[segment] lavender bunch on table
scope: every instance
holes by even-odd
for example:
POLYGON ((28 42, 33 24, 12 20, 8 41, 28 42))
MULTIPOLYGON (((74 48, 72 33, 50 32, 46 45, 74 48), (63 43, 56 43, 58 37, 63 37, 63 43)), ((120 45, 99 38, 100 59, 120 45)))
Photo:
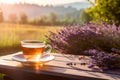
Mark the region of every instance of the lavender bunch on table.
POLYGON ((89 68, 93 68, 94 66, 98 66, 100 68, 104 70, 109 69, 120 69, 120 55, 116 53, 107 53, 100 51, 93 49, 95 50, 89 50, 85 52, 92 55, 91 58, 89 65, 89 68))
POLYGON ((81 26, 73 26, 67 27, 59 31, 57 32, 59 33, 50 32, 50 35, 46 37, 55 50, 62 53, 69 54, 80 55, 82 54, 87 55, 85 54, 84 53, 85 50, 94 49, 100 50, 104 51, 109 52, 111 51, 111 47, 112 48, 120 49, 120 27, 117 26, 113 24, 114 25, 104 24, 101 25, 97 24, 90 23, 88 24, 84 24, 84 25, 80 27, 81 26))
POLYGON ((82 28, 78 26, 73 26, 75 27, 67 27, 64 29, 63 29, 57 33, 50 32, 50 35, 47 37, 54 49, 62 53, 68 54, 72 54, 79 55, 84 54, 83 52, 87 49, 91 48, 95 48, 96 46, 94 42, 94 39, 98 40, 96 39, 98 38, 102 35, 100 35, 95 32, 85 29, 82 28))

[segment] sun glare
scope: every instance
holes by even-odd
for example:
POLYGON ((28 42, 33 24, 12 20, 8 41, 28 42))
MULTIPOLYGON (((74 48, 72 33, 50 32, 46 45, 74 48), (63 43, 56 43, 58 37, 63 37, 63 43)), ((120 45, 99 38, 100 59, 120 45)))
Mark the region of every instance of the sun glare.
POLYGON ((87 1, 85 0, 0 0, 0 3, 6 3, 10 4, 19 3, 25 3, 23 2, 28 3, 32 3, 33 5, 33 3, 41 5, 45 5, 50 4, 55 5, 68 3, 72 2, 81 1, 87 1))
POLYGON ((23 0, 0 0, 0 2, 5 3, 11 4, 18 3, 23 0))

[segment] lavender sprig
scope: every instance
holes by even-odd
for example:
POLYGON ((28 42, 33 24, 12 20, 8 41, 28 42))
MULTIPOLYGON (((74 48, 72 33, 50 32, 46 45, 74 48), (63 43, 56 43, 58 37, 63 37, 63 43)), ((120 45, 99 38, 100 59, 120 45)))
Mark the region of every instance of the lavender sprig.
POLYGON ((116 69, 120 68, 120 55, 116 53, 106 53, 101 51, 95 50, 89 50, 85 52, 92 55, 91 58, 90 62, 88 67, 91 68, 95 66, 97 66, 104 70, 108 69, 106 70, 111 69, 116 69))

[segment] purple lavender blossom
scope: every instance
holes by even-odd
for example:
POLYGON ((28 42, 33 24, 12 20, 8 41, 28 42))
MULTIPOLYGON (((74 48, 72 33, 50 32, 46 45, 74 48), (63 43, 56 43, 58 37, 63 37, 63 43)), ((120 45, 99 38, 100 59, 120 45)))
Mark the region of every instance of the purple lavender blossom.
MULTIPOLYGON (((120 27, 117 26, 113 24, 114 25, 104 24, 101 25, 97 24, 90 23, 88 24, 83 24, 83 26, 79 27, 80 26, 75 26, 67 27, 61 30, 57 33, 50 32, 50 35, 46 37, 50 43, 55 50, 61 53, 67 54, 82 55, 90 55, 91 58, 89 67, 91 68, 95 66, 98 66, 104 70, 105 69, 111 69, 120 68, 120 27), (112 48, 112 53, 110 53, 111 51, 112 48), (90 54, 85 54, 88 53, 90 54)), ((71 65, 71 62, 70 64, 67 65, 71 65)))
POLYGON ((120 55, 116 53, 107 53, 100 51, 95 51, 97 52, 96 54, 93 50, 89 50, 85 52, 89 53, 87 54, 92 54, 91 59, 89 62, 89 66, 87 67, 92 68, 93 66, 97 66, 104 70, 107 69, 115 69, 120 68, 120 55))
POLYGON ((89 64, 88 68, 93 68, 94 66, 94 64, 90 63, 92 64, 89 64))
POLYGON ((46 37, 55 50, 62 53, 69 54, 81 55, 82 54, 83 56, 85 50, 94 49, 100 50, 108 52, 110 52, 112 48, 120 49, 120 28, 114 25, 110 25, 106 24, 101 25, 97 24, 89 23, 90 24, 85 24, 81 27, 77 26, 67 27, 66 28, 61 30, 57 33, 50 32, 50 35, 46 37))

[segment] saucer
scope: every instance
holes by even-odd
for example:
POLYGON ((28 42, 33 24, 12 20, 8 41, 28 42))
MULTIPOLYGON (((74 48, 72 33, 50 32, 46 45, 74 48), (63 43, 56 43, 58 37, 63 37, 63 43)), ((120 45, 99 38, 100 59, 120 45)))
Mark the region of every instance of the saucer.
POLYGON ((13 60, 23 63, 31 64, 32 63, 45 63, 50 61, 54 59, 55 57, 54 56, 50 54, 46 54, 42 57, 38 60, 40 61, 27 61, 24 57, 23 53, 21 51, 21 53, 13 55, 12 58, 13 60))

